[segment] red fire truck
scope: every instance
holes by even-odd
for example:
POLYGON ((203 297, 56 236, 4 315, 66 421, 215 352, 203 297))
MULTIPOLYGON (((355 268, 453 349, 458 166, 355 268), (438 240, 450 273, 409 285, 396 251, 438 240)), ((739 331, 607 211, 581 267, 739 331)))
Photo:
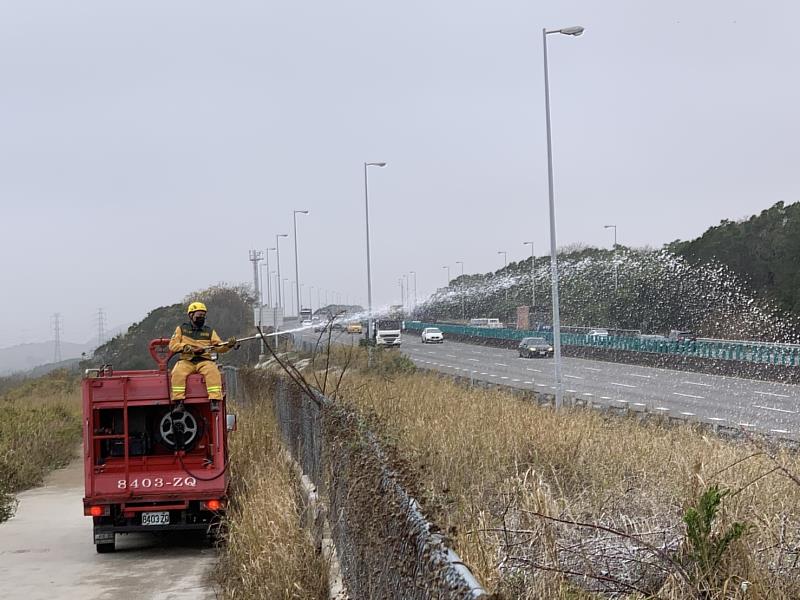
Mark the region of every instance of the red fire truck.
POLYGON ((115 371, 109 366, 98 369, 88 369, 82 383, 85 487, 84 514, 93 518, 95 544, 98 553, 114 552, 116 533, 198 530, 214 535, 227 504, 229 480, 227 434, 235 429, 235 415, 226 413, 225 393, 221 401, 209 401, 203 377, 198 374, 189 376, 183 411, 170 404, 168 339, 157 339, 150 342, 149 349, 157 365, 157 369, 138 371, 115 371))

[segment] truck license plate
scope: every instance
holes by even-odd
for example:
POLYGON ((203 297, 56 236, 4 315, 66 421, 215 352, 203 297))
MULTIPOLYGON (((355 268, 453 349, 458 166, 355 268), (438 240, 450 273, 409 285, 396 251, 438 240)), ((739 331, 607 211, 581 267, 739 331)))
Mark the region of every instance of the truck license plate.
POLYGON ((161 525, 168 525, 170 522, 170 516, 169 512, 165 511, 166 512, 146 512, 142 513, 142 526, 161 525))

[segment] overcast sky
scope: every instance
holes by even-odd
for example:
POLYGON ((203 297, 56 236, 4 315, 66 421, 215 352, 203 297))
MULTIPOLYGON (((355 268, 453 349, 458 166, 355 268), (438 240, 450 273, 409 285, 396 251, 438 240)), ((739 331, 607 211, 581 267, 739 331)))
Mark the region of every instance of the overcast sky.
MULTIPOLYGON (((310 286, 337 292, 351 301, 366 304, 363 161, 388 161, 387 169, 370 169, 370 211, 375 305, 399 301, 398 276, 416 270, 419 296, 445 283, 444 264, 453 272, 486 272, 502 266, 501 249, 514 261, 530 253, 521 242, 534 239, 541 257, 549 245, 541 29, 585 25, 583 37, 549 36, 558 244, 610 245, 613 234, 602 225, 617 223, 620 244, 642 246, 695 237, 722 219, 750 216, 779 201, 800 200, 798 161, 800 86, 797 81, 800 7, 795 2, 693 1, 483 1, 455 0, 255 2, 217 1, 0 0, 0 185, 3 300, 0 315, 1 346, 52 338, 51 314, 63 313, 63 339, 84 342, 96 334, 96 309, 105 309, 110 326, 140 320, 148 311, 215 283, 253 281, 247 250, 275 246, 275 233, 292 233, 292 209, 309 209, 309 216, 299 215, 300 276, 306 298, 310 286)), ((281 241, 282 276, 295 280, 291 237, 281 241)))

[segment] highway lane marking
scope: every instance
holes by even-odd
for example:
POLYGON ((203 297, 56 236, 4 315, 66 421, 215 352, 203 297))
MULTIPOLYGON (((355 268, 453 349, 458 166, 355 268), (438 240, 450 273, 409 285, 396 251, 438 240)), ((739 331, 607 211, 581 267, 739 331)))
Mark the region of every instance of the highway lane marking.
POLYGON ((775 407, 771 407, 754 404, 753 407, 766 410, 790 414, 797 414, 797 411, 788 410, 775 407))
POLYGON ((745 427, 755 427, 755 425, 747 423, 737 423, 738 426, 745 427))
POLYGON ((790 432, 786 430, 778 429, 771 429, 770 432, 772 433, 789 434, 790 432))
POLYGON ((467 360, 476 362, 480 362, 480 359, 472 358, 468 358, 467 360))
POLYGON ((584 379, 583 377, 571 375, 565 374, 564 376, 565 378, 580 379, 584 379))
POLYGON ((435 353, 436 352, 430 351, 428 351, 428 354, 434 355, 435 353))
POLYGON ((539 383, 541 384, 536 384, 538 388, 539 387, 547 387, 546 384, 543 384, 539 383))
POLYGON ((754 393, 762 395, 785 398, 789 398, 792 396, 780 394, 768 392, 756 391, 754 393))
POLYGON ((585 393, 581 394, 587 396, 591 397, 594 395, 591 393, 585 393))
POLYGON ((507 367, 510 365, 499 363, 495 363, 495 366, 507 367))
POLYGON ((488 374, 489 373, 483 372, 481 372, 480 375, 484 376, 488 374))
POLYGON ((501 376, 500 378, 504 380, 508 380, 510 378, 506 376, 501 376))
POLYGON ((612 385, 629 388, 635 388, 638 386, 622 383, 614 382, 610 382, 610 385, 612 385))
POLYGON ((601 396, 600 398, 606 400, 610 400, 613 398, 605 396, 601 396))
POLYGON ((572 393, 577 393, 577 390, 569 389, 568 389, 564 391, 567 391, 565 392, 572 393))
POLYGON ((490 377, 499 377, 495 374, 489 374, 490 377))
POLYGON ((456 355, 446 354, 447 357, 455 358, 459 358, 456 355))
POLYGON ((705 399, 704 397, 690 394, 686 394, 675 392, 673 392, 673 396, 674 395, 696 399, 705 399))
POLYGON ((580 368, 597 372, 602 372, 602 369, 589 367, 582 367, 580 368))
POLYGON ((628 373, 629 377, 630 376, 649 379, 653 377, 649 375, 644 375, 632 373, 628 373))
POLYGON ((696 416, 695 413, 689 412, 680 412, 679 414, 686 416, 696 416))
POLYGON ((533 381, 524 381, 525 384, 533 384, 533 381))
POLYGON ((655 407, 655 410, 658 411, 664 412, 664 411, 668 412, 670 409, 666 407, 655 407))
POLYGON ((713 417, 709 417, 709 420, 716 422, 723 422, 727 420, 724 418, 713 417))
POLYGON ((512 379, 512 382, 519 382, 522 380, 518 379, 512 379))
POLYGON ((619 402, 624 404, 628 404, 628 400, 621 399, 617 399, 614 401, 619 402))
POLYGON ((714 385, 705 383, 697 382, 685 381, 680 382, 683 384, 699 386, 708 387, 714 387, 712 386, 714 385))
POLYGON ((527 371, 538 372, 540 372, 541 374, 542 371, 538 369, 528 368, 526 368, 527 371))
POLYGON ((632 404, 635 406, 640 406, 642 407, 647 405, 645 403, 641 403, 637 402, 632 404))

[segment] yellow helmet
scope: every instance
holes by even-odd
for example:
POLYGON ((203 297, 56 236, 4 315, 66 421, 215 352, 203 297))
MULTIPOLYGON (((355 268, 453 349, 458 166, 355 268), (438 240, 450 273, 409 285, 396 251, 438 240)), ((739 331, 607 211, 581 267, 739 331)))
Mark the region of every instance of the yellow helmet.
POLYGON ((196 311, 203 311, 208 312, 205 304, 201 302, 193 302, 188 305, 187 314, 191 314, 196 311))

